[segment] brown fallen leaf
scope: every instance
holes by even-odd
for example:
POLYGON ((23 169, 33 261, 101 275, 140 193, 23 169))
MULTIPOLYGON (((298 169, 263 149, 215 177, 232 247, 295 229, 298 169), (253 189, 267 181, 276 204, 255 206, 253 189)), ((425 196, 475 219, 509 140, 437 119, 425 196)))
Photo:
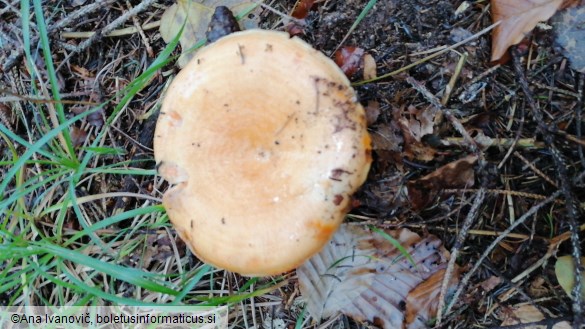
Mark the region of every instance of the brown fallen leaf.
POLYGON ((368 80, 373 79, 377 77, 377 66, 375 60, 373 56, 369 54, 365 54, 363 61, 364 71, 363 76, 364 80, 368 80))
POLYGON ((370 126, 376 122, 378 118, 381 113, 380 107, 380 103, 374 100, 370 100, 364 108, 366 112, 366 117, 367 125, 370 126))
MULTIPOLYGON (((428 323, 433 319, 437 312, 437 308, 439 303, 440 292, 445 273, 445 269, 442 269, 420 284, 408 294, 406 301, 406 328, 426 328, 428 323)), ((459 279, 461 268, 456 267, 450 280, 449 285, 454 288, 459 282, 459 279)))
POLYGON ((88 134, 87 131, 84 130, 76 126, 72 126, 70 129, 70 134, 72 142, 75 147, 82 146, 85 142, 87 138, 88 134))
POLYGON ((430 161, 435 158, 436 150, 422 142, 424 136, 431 135, 434 131, 434 119, 438 109, 430 107, 419 109, 411 105, 403 109, 394 108, 393 112, 393 116, 402 132, 404 140, 404 146, 403 153, 405 157, 411 160, 430 161))
POLYGON ((428 205, 443 189, 458 188, 469 188, 473 186, 475 178, 474 173, 473 166, 477 160, 477 156, 470 155, 463 158, 445 165, 437 169, 433 172, 423 177, 413 181, 408 182, 407 186, 409 199, 414 209, 422 209, 428 205))
POLYGON ((391 151, 397 153, 401 153, 402 145, 404 141, 400 133, 400 129, 394 125, 392 121, 390 124, 385 124, 378 127, 374 132, 371 137, 372 139, 373 149, 377 151, 383 150, 384 151, 391 151))
POLYGON ((315 2, 315 0, 297 0, 293 9, 291 16, 298 19, 303 19, 307 17, 309 12, 313 6, 315 2))
MULTIPOLYGON (((520 324, 528 324, 533 322, 537 322, 546 318, 536 307, 532 305, 527 304, 525 305, 508 307, 504 307, 501 311, 503 321, 500 326, 510 326, 520 324)), ((552 326, 553 329, 570 329, 571 325, 566 321, 562 321, 552 326)), ((543 329, 548 327, 545 325, 536 326, 527 326, 524 328, 543 329)))
POLYGON ((346 46, 337 50, 335 53, 334 59, 336 63, 342 70, 349 79, 363 66, 363 58, 365 53, 363 49, 358 47, 352 46, 346 46))
POLYGON ((559 8, 563 5, 563 0, 491 0, 492 14, 492 22, 502 22, 495 28, 492 35, 492 53, 491 60, 496 61, 500 59, 510 46, 517 44, 535 27, 538 22, 547 20, 554 15, 559 8))
MULTIPOLYGON (((309 313, 316 321, 333 316, 341 312, 359 321, 368 321, 382 328, 401 328, 408 323, 403 309, 410 292, 415 292, 411 297, 410 312, 424 314, 424 318, 429 319, 435 316, 440 284, 442 274, 429 281, 437 272, 444 269, 449 258, 449 254, 439 239, 431 235, 423 237, 407 229, 379 231, 383 234, 344 224, 323 250, 297 269, 301 293, 306 302, 309 313), (388 239, 390 237, 401 246, 413 260, 415 265, 388 239), (427 299, 424 303, 418 298, 427 299)), ((408 324, 408 328, 427 328, 423 322, 413 321, 408 324)))
POLYGON ((480 286, 484 291, 484 292, 488 293, 490 292, 498 286, 503 280, 501 277, 491 275, 488 279, 487 279, 481 282, 480 286))

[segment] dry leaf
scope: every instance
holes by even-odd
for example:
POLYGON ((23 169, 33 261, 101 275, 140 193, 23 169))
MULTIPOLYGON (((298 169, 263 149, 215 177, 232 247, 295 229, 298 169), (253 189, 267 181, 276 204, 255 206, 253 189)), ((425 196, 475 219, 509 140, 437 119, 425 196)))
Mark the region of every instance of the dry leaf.
MULTIPOLYGON (((412 291, 408 294, 406 302, 406 328, 426 328, 428 323, 430 323, 437 313, 441 287, 445 273, 444 269, 434 273, 432 276, 420 284, 412 291)), ((459 282, 460 268, 456 267, 451 278, 450 277, 449 285, 454 288, 459 282)))
MULTIPOLYGON (((164 41, 168 43, 179 33, 184 24, 183 31, 179 40, 182 48, 182 54, 177 63, 179 67, 184 67, 193 56, 195 52, 186 53, 191 47, 204 38, 215 7, 220 6, 227 6, 235 15, 249 8, 254 3, 240 0, 205 0, 198 2, 186 0, 178 0, 176 3, 166 9, 161 19, 161 24, 159 30, 164 41)), ((257 19, 260 8, 259 6, 254 13, 253 18, 245 17, 240 22, 245 29, 253 28, 257 27, 257 19)))
MULTIPOLYGON (((86 121, 91 125, 100 128, 104 124, 104 120, 105 116, 103 108, 101 108, 89 114, 86 118, 86 121)), ((85 112, 90 108, 87 106, 76 106, 71 108, 71 112, 75 114, 79 114, 85 112)), ((99 98, 95 92, 90 93, 90 101, 99 101, 99 98)))
POLYGON ((345 46, 336 51, 335 54, 334 59, 336 63, 342 70, 348 78, 351 78, 360 68, 363 64, 363 58, 365 53, 363 49, 358 47, 352 46, 345 46))
POLYGON ((363 76, 364 80, 368 80, 373 79, 377 77, 377 69, 375 60, 372 55, 368 54, 366 54, 363 59, 364 63, 364 71, 363 76))
MULTIPOLYGON (((575 267, 573 259, 571 255, 567 255, 558 258, 555 264, 555 273, 560 285, 567 294, 569 296, 572 298, 572 291, 575 286, 575 267)), ((581 286, 581 296, 584 301, 585 299, 585 287, 581 286)), ((585 282, 585 275, 582 271, 582 282, 585 282)), ((581 258, 582 263, 585 263, 585 257, 581 258)))
MULTIPOLYGON (((411 304, 411 312, 419 312, 431 318, 436 310, 436 303, 432 297, 437 293, 428 284, 419 290, 414 289, 446 266, 449 256, 441 241, 432 235, 422 238, 417 234, 407 229, 383 232, 397 241, 408 253, 414 261, 415 266, 387 239, 377 232, 367 231, 356 226, 343 225, 321 252, 297 269, 301 293, 306 301, 309 314, 317 320, 329 317, 341 312, 359 321, 369 321, 383 328, 401 328, 405 322, 404 306, 410 292, 415 291, 417 295, 430 299, 429 303, 411 304)), ((423 328, 414 323, 408 328, 423 328)))
POLYGON ((436 108, 430 107, 423 109, 418 109, 411 105, 409 105, 406 113, 405 113, 401 119, 404 125, 407 126, 411 134, 416 140, 420 142, 423 136, 433 133, 434 129, 434 118, 437 112, 436 108))
POLYGON ((486 135, 485 134, 482 129, 474 128, 468 130, 471 136, 479 147, 483 150, 487 149, 494 144, 494 140, 490 137, 486 135))
POLYGON ((585 30, 583 27, 585 24, 585 7, 578 7, 565 10, 558 15, 553 19, 553 24, 556 36, 555 42, 561 47, 563 55, 569 59, 572 68, 582 73, 585 73, 585 30))
POLYGON ((477 156, 471 155, 452 162, 437 169, 433 172, 423 177, 407 183, 409 199, 414 209, 421 209, 427 206, 443 189, 460 188, 469 188, 473 186, 475 178, 474 173, 473 166, 477 160, 477 156))
POLYGON ((500 277, 491 275, 488 279, 487 279, 483 281, 480 285, 483 290, 487 293, 491 292, 494 289, 504 280, 500 277))
POLYGON ((526 33, 531 32, 538 22, 548 20, 559 8, 563 4, 563 0, 491 0, 492 14, 492 18, 493 22, 501 21, 501 24, 494 29, 492 36, 492 52, 491 61, 499 60, 505 53, 509 47, 518 43, 524 38, 526 33))
POLYGON ((85 130, 81 129, 76 126, 72 126, 70 129, 70 136, 74 146, 76 147, 81 146, 84 144, 87 138, 88 134, 85 130))
POLYGON ((404 140, 404 146, 403 153, 406 158, 424 161, 430 161, 434 159, 436 152, 436 150, 422 143, 422 139, 424 136, 432 134, 434 130, 434 119, 438 109, 431 107, 423 109, 418 109, 410 104, 406 110, 394 109, 393 116, 402 131, 404 140))
POLYGON ((373 133, 371 137, 372 141, 373 149, 377 151, 389 151, 397 153, 401 153, 401 144, 403 143, 403 139, 401 134, 399 128, 394 126, 392 122, 388 125, 382 125, 377 128, 373 133))
POLYGON ((315 2, 315 0, 298 0, 295 5, 291 14, 292 17, 299 19, 303 19, 307 17, 309 12, 313 6, 315 2))
MULTIPOLYGON (((510 307, 504 307, 502 313, 503 321, 500 326, 509 326, 528 323, 537 322, 545 319, 544 315, 534 306, 528 304, 526 305, 510 307)), ((566 321, 557 323, 551 327, 554 329, 570 329, 571 325, 566 321)), ((545 325, 541 325, 539 326, 527 326, 524 328, 540 329, 544 329, 548 327, 545 325)))
POLYGON ((374 100, 370 100, 365 107, 367 125, 369 126, 375 123, 381 113, 380 107, 380 103, 379 102, 374 100))

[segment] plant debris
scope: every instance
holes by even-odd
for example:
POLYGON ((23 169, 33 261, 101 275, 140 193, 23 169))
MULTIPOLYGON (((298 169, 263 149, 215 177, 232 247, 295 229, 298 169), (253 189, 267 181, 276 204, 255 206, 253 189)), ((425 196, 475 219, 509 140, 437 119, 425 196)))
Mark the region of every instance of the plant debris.
MULTIPOLYGON (((444 275, 444 267, 449 256, 439 239, 431 235, 423 238, 407 229, 379 231, 368 231, 357 226, 343 225, 322 251, 297 269, 301 293, 306 301, 310 316, 318 321, 341 312, 360 321, 368 321, 384 328, 426 328, 426 324, 436 313, 440 288, 444 275)), ((450 288, 458 283, 458 270, 450 280, 450 288)))

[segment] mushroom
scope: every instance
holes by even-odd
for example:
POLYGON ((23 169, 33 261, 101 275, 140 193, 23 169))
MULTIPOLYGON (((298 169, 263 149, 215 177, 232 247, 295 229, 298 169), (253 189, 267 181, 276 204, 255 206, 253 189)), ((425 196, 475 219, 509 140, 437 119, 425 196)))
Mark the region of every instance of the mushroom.
POLYGON ((164 99, 155 132, 154 150, 158 173, 173 186, 164 193, 163 202, 170 219, 178 233, 198 258, 217 267, 249 276, 274 275, 294 269, 319 250, 329 241, 351 207, 351 196, 365 180, 371 163, 371 140, 366 128, 365 113, 346 77, 331 60, 296 37, 290 38, 287 33, 259 30, 250 30, 231 34, 202 49, 176 77, 170 86, 164 99))

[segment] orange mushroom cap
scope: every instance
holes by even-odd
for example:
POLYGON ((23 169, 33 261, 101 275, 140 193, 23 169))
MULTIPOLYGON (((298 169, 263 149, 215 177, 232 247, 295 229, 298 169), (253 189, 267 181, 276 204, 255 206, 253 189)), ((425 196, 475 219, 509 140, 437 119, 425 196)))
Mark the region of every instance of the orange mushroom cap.
POLYGON ((163 178, 173 185, 164 195, 163 202, 169 217, 181 237, 200 259, 217 267, 247 275, 276 275, 295 268, 321 249, 329 240, 350 208, 351 196, 365 180, 371 163, 371 147, 364 111, 346 77, 331 60, 298 38, 289 38, 287 33, 259 30, 250 30, 231 34, 200 50, 187 66, 177 75, 165 96, 155 133, 154 148, 158 171, 163 178))

